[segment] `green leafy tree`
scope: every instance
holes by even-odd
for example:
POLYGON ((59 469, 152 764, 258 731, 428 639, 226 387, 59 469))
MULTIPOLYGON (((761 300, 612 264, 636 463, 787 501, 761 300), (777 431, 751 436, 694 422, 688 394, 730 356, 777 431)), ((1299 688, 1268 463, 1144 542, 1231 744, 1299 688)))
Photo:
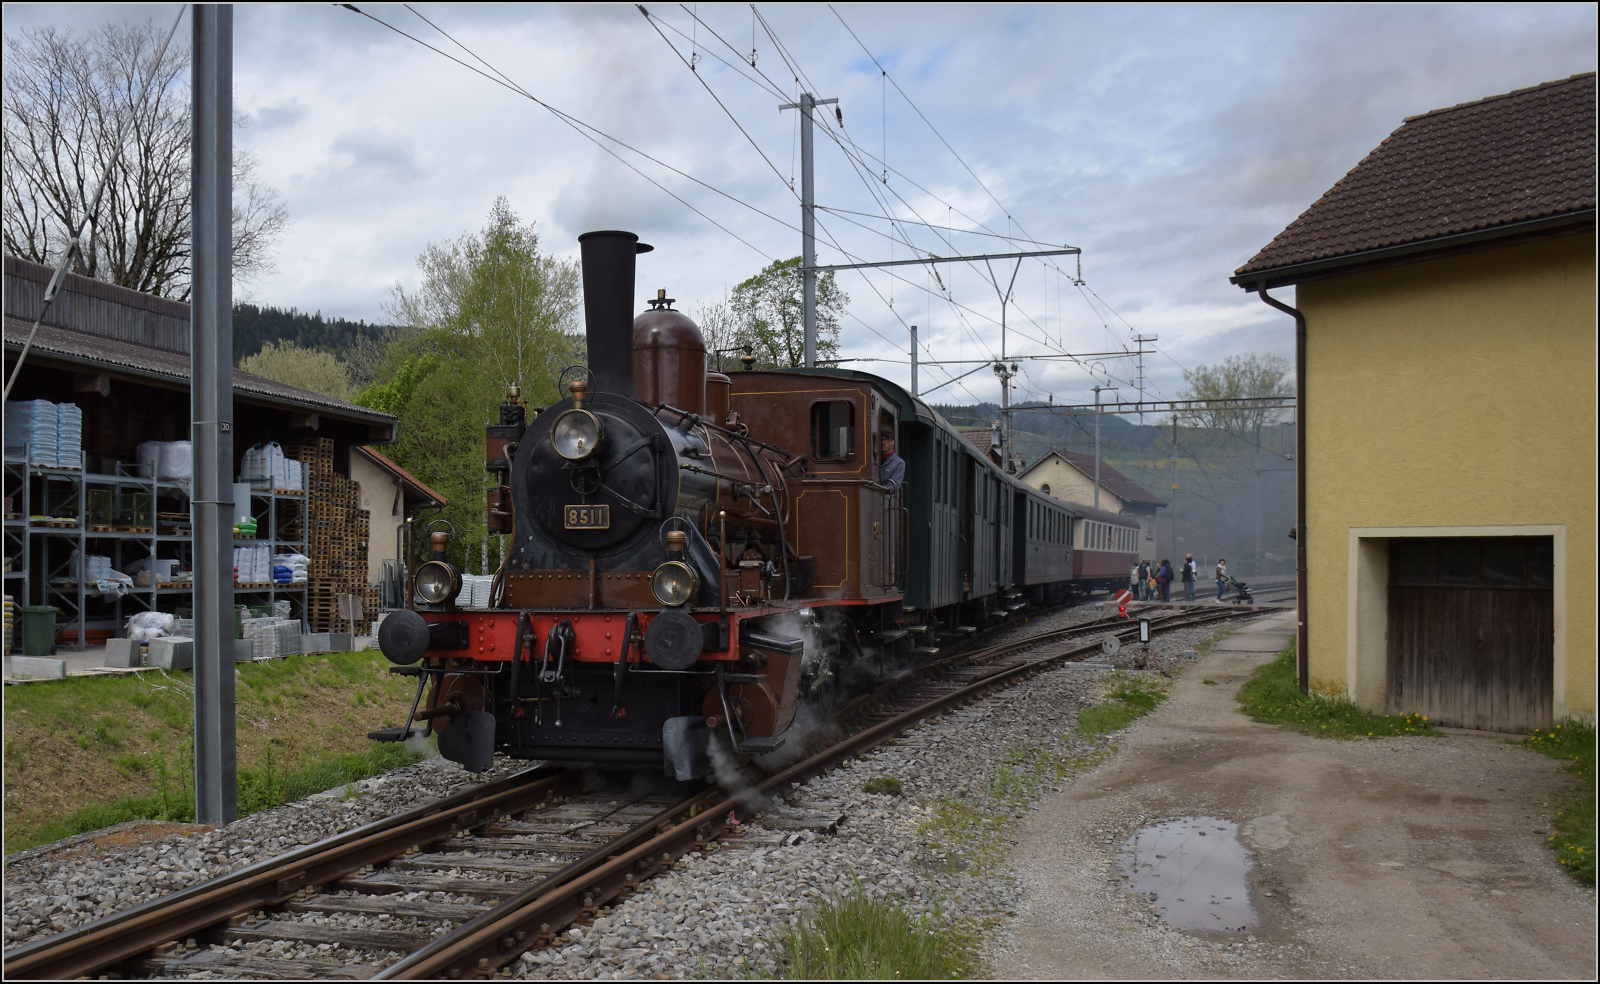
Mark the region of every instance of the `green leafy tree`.
MULTIPOLYGON (((718 339, 718 348, 751 345, 759 368, 788 368, 802 365, 804 356, 803 300, 799 257, 772 262, 759 273, 735 286, 731 303, 731 340, 718 339)), ((837 287, 834 275, 830 272, 818 277, 816 295, 817 359, 824 362, 838 358, 839 320, 850 298, 837 287)))
POLYGON ((576 321, 582 295, 577 265, 542 252, 533 224, 523 224, 504 197, 496 199, 484 228, 445 243, 428 245, 418 258, 421 281, 411 290, 397 283, 384 313, 400 326, 377 372, 378 382, 363 391, 358 401, 401 417, 400 435, 391 456, 451 500, 445 515, 456 528, 457 557, 478 568, 490 567, 484 496, 483 427, 498 420, 498 408, 510 385, 520 386, 525 400, 540 406, 556 400, 556 377, 562 367, 583 359, 576 321))
POLYGON ((331 353, 317 349, 303 348, 290 341, 265 343, 258 352, 239 361, 239 369, 341 400, 349 400, 352 394, 349 378, 344 363, 331 353))
POLYGON ((387 382, 370 384, 355 397, 355 403, 404 419, 408 418, 418 384, 440 363, 437 356, 410 354, 387 382))
POLYGON ((1192 412, 1198 423, 1240 436, 1251 434, 1257 428, 1283 418, 1283 411, 1263 409, 1238 401, 1249 398, 1290 397, 1294 392, 1292 367, 1288 359, 1274 355, 1259 356, 1253 354, 1227 357, 1222 363, 1210 366, 1202 365, 1183 373, 1188 385, 1181 398, 1211 401, 1208 408, 1192 412))

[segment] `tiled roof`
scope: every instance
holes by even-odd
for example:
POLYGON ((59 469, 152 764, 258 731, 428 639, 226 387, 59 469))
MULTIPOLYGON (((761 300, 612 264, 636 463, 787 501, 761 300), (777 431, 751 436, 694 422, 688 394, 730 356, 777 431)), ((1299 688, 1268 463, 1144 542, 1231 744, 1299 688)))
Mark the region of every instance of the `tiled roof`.
POLYGON ((359 451, 374 461, 377 465, 390 473, 397 479, 411 486, 423 495, 428 497, 441 506, 448 504, 448 500, 393 461, 370 446, 357 446, 359 451))
MULTIPOLYGON (((1101 459, 1100 464, 1100 485, 1125 502, 1132 504, 1146 504, 1164 507, 1166 503, 1101 459)), ((1055 449, 1050 452, 1070 464, 1092 480, 1095 473, 1095 460, 1092 454, 1055 449)))
POLYGON ((970 443, 980 451, 986 454, 991 450, 992 431, 986 427, 982 429, 964 429, 960 431, 961 435, 970 443))
POLYGON ((1596 204, 1596 75, 1592 72, 1411 117, 1237 272, 1235 282, 1250 274, 1409 244, 1592 210, 1596 204))
MULTIPOLYGON (((189 354, 141 345, 134 342, 41 324, 32 344, 30 353, 86 365, 113 367, 130 374, 166 380, 188 386, 190 377, 190 358, 189 354)), ((335 418, 369 424, 395 425, 397 418, 379 411, 331 398, 319 393, 235 369, 233 374, 235 395, 258 402, 315 411, 335 418)), ((4 319, 4 335, 6 348, 19 350, 29 334, 31 323, 8 315, 4 319)))

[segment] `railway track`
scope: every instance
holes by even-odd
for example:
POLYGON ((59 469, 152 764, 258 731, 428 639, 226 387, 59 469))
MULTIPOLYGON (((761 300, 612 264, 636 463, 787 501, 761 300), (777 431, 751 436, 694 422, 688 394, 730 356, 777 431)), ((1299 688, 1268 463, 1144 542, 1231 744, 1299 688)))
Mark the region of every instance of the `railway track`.
MULTIPOLYGON (((687 796, 585 790, 580 770, 535 767, 10 951, 5 956, 5 978, 72 978, 111 972, 160 977, 204 972, 274 979, 483 979, 495 976, 522 952, 549 944, 560 931, 623 899, 690 851, 712 851, 732 824, 790 788, 939 714, 1063 662, 1096 658, 1109 635, 1124 643, 1137 639, 1138 622, 1111 616, 1038 633, 1009 643, 981 646, 991 633, 1023 621, 1019 615, 994 629, 957 642, 878 691, 845 705, 836 719, 850 734, 734 794, 712 787, 687 796)), ((1226 607, 1150 611, 1153 634, 1209 624, 1274 609, 1226 607)))

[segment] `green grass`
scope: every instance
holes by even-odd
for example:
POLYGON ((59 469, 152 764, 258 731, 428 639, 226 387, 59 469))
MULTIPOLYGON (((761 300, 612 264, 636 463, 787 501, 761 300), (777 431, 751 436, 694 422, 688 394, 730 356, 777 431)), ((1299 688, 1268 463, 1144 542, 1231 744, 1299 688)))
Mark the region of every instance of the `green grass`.
POLYGON ((1548 839, 1561 864, 1577 881, 1592 886, 1596 884, 1596 732, 1593 727, 1567 719, 1548 731, 1534 731, 1523 743, 1527 748, 1567 762, 1567 769, 1577 777, 1578 783, 1558 801, 1559 808, 1551 822, 1556 833, 1548 839))
MULTIPOLYGON (((420 760, 424 755, 395 744, 381 744, 359 753, 324 757, 286 774, 270 765, 262 769, 241 769, 238 784, 238 813, 241 817, 342 785, 346 786, 345 798, 350 798, 352 783, 420 760)), ((153 796, 127 797, 108 803, 93 804, 59 819, 46 821, 29 831, 33 843, 45 843, 131 820, 151 820, 193 823, 195 819, 192 756, 184 756, 177 769, 163 758, 152 763, 160 791, 153 796)))
POLYGON ((945 925, 936 926, 926 917, 914 918, 898 905, 870 900, 858 886, 851 895, 827 902, 804 918, 799 927, 781 940, 786 976, 796 979, 831 980, 940 980, 969 978, 976 970, 976 940, 945 925))
POLYGON ((903 794, 903 784, 898 778, 890 776, 875 777, 863 783, 862 788, 864 792, 875 794, 884 794, 897 796, 903 794))
POLYGON ((1295 645, 1292 641, 1289 648, 1274 661, 1260 668, 1240 689, 1237 700, 1245 713, 1254 720, 1282 726, 1321 737, 1352 738, 1398 736, 1441 736, 1439 732, 1428 726, 1426 717, 1418 713, 1395 716, 1375 715, 1365 711, 1346 698, 1331 698, 1316 693, 1302 694, 1299 690, 1295 645))
POLYGON ((1108 733, 1123 729, 1137 719, 1153 710, 1168 695, 1164 689, 1149 686, 1140 681, 1124 679, 1116 689, 1110 692, 1104 702, 1086 710, 1080 714, 1078 725, 1080 732, 1089 735, 1108 733))
MULTIPOLYGON (((151 669, 136 675, 75 677, 6 688, 4 726, 4 840, 7 853, 130 819, 183 820, 192 808, 193 674, 189 671, 165 672, 151 669)), ((332 788, 411 760, 399 749, 369 742, 366 731, 400 723, 415 692, 415 681, 387 674, 388 663, 377 651, 292 657, 265 663, 239 663, 235 687, 240 813, 250 813, 312 792, 332 788)))

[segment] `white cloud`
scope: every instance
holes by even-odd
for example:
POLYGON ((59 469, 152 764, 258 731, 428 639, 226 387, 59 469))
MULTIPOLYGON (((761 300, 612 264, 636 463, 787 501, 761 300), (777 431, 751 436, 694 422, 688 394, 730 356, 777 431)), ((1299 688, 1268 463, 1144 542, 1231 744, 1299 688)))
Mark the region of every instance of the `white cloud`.
MULTIPOLYGON (((1039 351, 1045 339, 1074 351, 1102 351, 1127 339, 1129 326, 1161 336, 1162 355, 1146 363, 1152 386, 1170 396, 1183 386, 1179 369, 1241 351, 1291 352, 1289 320, 1228 284, 1227 277, 1410 114, 1595 68, 1596 14, 1592 4, 1448 6, 937 6, 908 17, 904 6, 841 7, 844 17, 1000 201, 998 206, 884 79, 825 6, 760 8, 817 95, 839 97, 849 138, 926 188, 853 170, 819 125, 816 180, 822 205, 874 214, 888 200, 901 216, 966 230, 974 222, 1083 247, 1083 290, 1030 261, 1019 275, 1009 352, 1039 351)), ((799 253, 799 207, 786 181, 797 176, 795 113, 778 113, 778 99, 707 56, 697 70, 771 160, 769 166, 632 5, 560 7, 423 5, 423 14, 540 98, 725 192, 749 208, 617 148, 644 172, 756 248, 746 247, 620 164, 535 103, 336 5, 237 6, 235 99, 254 122, 236 138, 261 158, 260 176, 283 193, 293 220, 273 274, 255 288, 261 301, 374 320, 394 281, 415 279, 414 257, 428 244, 480 227, 496 194, 541 228, 547 248, 576 256, 576 234, 595 227, 631 228, 658 248, 640 262, 640 294, 665 286, 684 308, 715 298, 773 258, 799 253)), ((942 267, 939 275, 971 313, 961 314, 920 288, 933 286, 928 272, 909 266, 898 273, 839 274, 853 300, 843 339, 847 356, 906 359, 904 322, 922 325, 922 340, 945 358, 985 358, 999 349, 995 291, 970 267, 942 267)), ((5 33, 50 23, 82 29, 110 19, 167 21, 174 6, 7 5, 5 33)), ((905 257, 882 220, 824 213, 820 221, 850 256, 905 257)), ((1079 367, 1035 362, 1028 366, 1027 392, 1081 400, 1092 376, 1079 367)), ((753 28, 748 7, 700 5, 703 18, 747 57, 753 28)), ((472 57, 399 6, 359 6, 466 61, 472 57)), ((760 26, 754 26, 757 67, 793 98, 796 82, 760 26)), ((752 73, 677 7, 650 5, 652 13, 752 73)), ((999 387, 985 369, 937 399, 995 398, 999 387)), ((956 234, 953 247, 970 253, 1004 249, 992 238, 956 234)), ((938 234, 908 226, 920 248, 949 252, 938 234)), ((904 381, 907 366, 882 361, 863 366, 904 381)), ((1128 379, 1132 368, 1100 359, 1111 374, 1128 379)), ((823 263, 845 258, 825 244, 823 263)))

